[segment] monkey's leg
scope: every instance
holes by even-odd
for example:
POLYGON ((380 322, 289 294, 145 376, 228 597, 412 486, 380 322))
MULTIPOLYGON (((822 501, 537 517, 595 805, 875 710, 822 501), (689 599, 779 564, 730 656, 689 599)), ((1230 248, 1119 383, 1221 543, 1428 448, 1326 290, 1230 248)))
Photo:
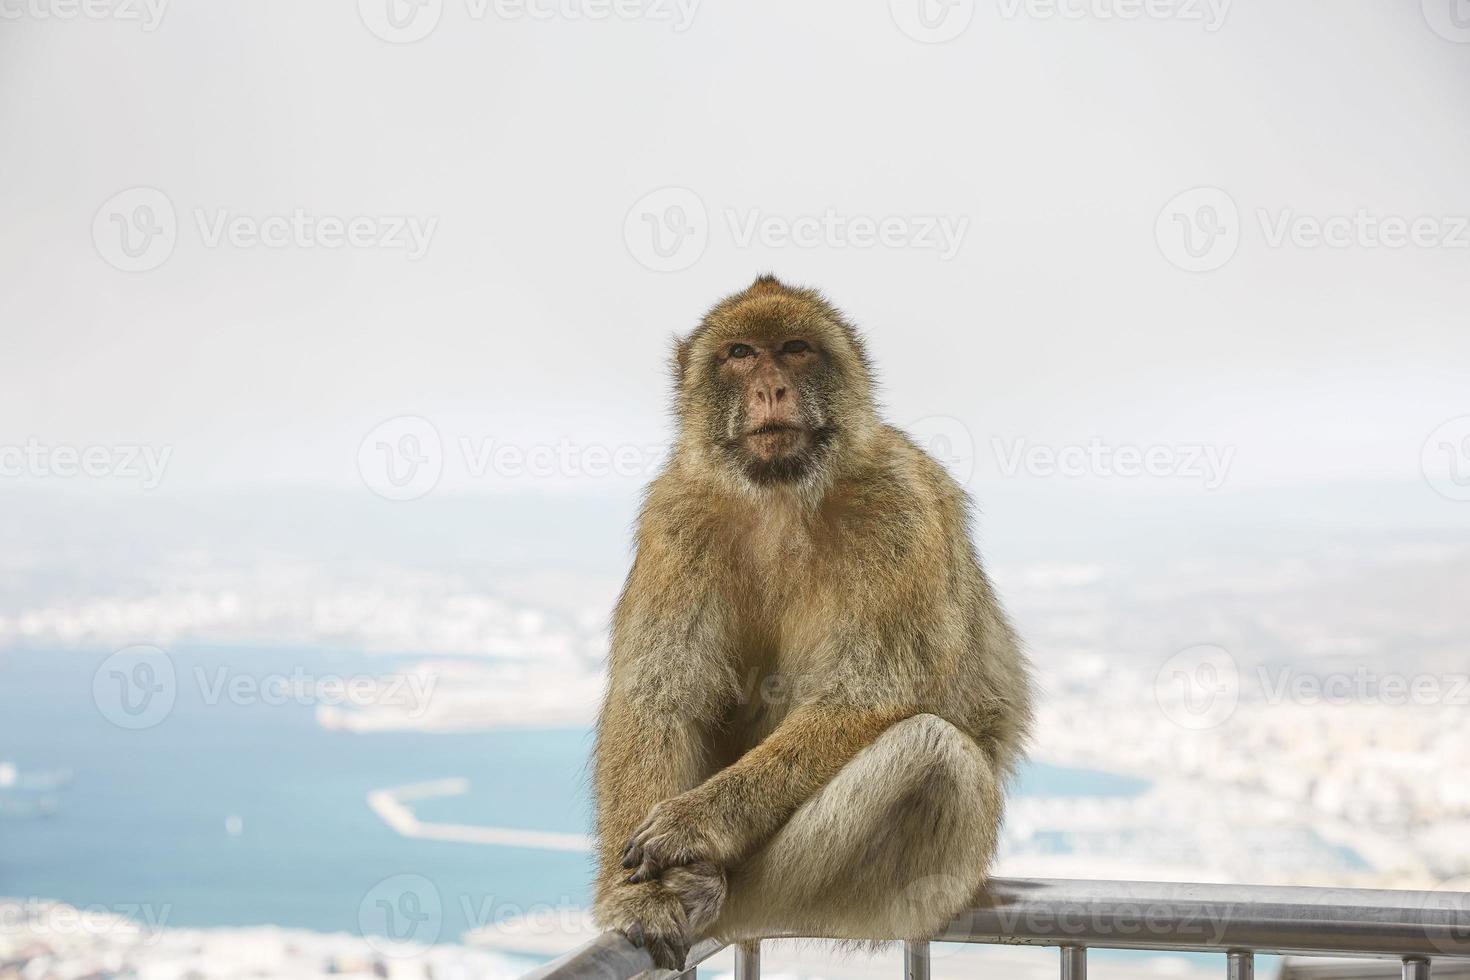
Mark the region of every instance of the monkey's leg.
POLYGON ((816 795, 803 804, 763 848, 729 872, 729 899, 710 933, 727 940, 773 931, 851 939, 926 938, 973 901, 995 851, 1003 801, 1001 779, 976 743, 945 720, 925 713, 896 723, 860 752, 816 795))

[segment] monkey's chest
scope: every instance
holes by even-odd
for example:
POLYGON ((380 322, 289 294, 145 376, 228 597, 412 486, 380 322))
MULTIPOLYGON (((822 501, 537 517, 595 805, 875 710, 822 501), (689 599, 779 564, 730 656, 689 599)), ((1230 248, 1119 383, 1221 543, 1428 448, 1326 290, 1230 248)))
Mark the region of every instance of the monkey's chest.
POLYGON ((822 682, 822 671, 808 657, 782 648, 768 636, 762 636, 763 642, 753 642, 744 649, 736 666, 737 684, 736 696, 721 727, 725 741, 722 764, 729 764, 766 738, 796 706, 811 699, 822 682))
POLYGON ((789 712, 790 706, 778 691, 783 681, 757 676, 743 685, 738 702, 732 709, 726 723, 722 726, 716 753, 717 766, 721 768, 734 762, 773 732, 789 712))

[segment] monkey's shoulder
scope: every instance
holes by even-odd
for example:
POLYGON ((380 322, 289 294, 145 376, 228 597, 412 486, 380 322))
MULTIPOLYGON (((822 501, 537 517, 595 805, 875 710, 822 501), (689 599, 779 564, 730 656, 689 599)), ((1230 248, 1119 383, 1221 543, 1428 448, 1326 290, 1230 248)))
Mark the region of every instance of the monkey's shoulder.
POLYGON ((865 456, 865 464, 853 479, 850 493, 872 510, 926 522, 936 522, 946 525, 967 523, 970 504, 965 492, 944 467, 908 434, 892 425, 883 425, 875 444, 865 456))

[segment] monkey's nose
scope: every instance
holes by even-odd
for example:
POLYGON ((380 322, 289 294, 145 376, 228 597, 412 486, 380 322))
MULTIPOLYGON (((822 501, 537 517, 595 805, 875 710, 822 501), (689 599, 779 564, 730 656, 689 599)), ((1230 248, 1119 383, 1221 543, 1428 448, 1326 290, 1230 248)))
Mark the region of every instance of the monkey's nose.
POLYGON ((758 401, 772 405, 778 404, 785 399, 788 390, 783 386, 762 386, 757 388, 755 393, 758 401))

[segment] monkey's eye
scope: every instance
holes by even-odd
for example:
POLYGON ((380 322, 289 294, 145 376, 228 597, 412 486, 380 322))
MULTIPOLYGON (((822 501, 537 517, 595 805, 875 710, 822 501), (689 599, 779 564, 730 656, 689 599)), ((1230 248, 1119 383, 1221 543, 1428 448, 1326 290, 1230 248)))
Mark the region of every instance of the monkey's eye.
POLYGON ((738 343, 731 346, 728 353, 731 358, 743 358, 752 356, 755 352, 751 346, 742 343, 738 343))
POLYGON ((803 353, 811 350, 810 344, 803 340, 789 340, 782 345, 781 353, 786 354, 792 354, 803 353))

